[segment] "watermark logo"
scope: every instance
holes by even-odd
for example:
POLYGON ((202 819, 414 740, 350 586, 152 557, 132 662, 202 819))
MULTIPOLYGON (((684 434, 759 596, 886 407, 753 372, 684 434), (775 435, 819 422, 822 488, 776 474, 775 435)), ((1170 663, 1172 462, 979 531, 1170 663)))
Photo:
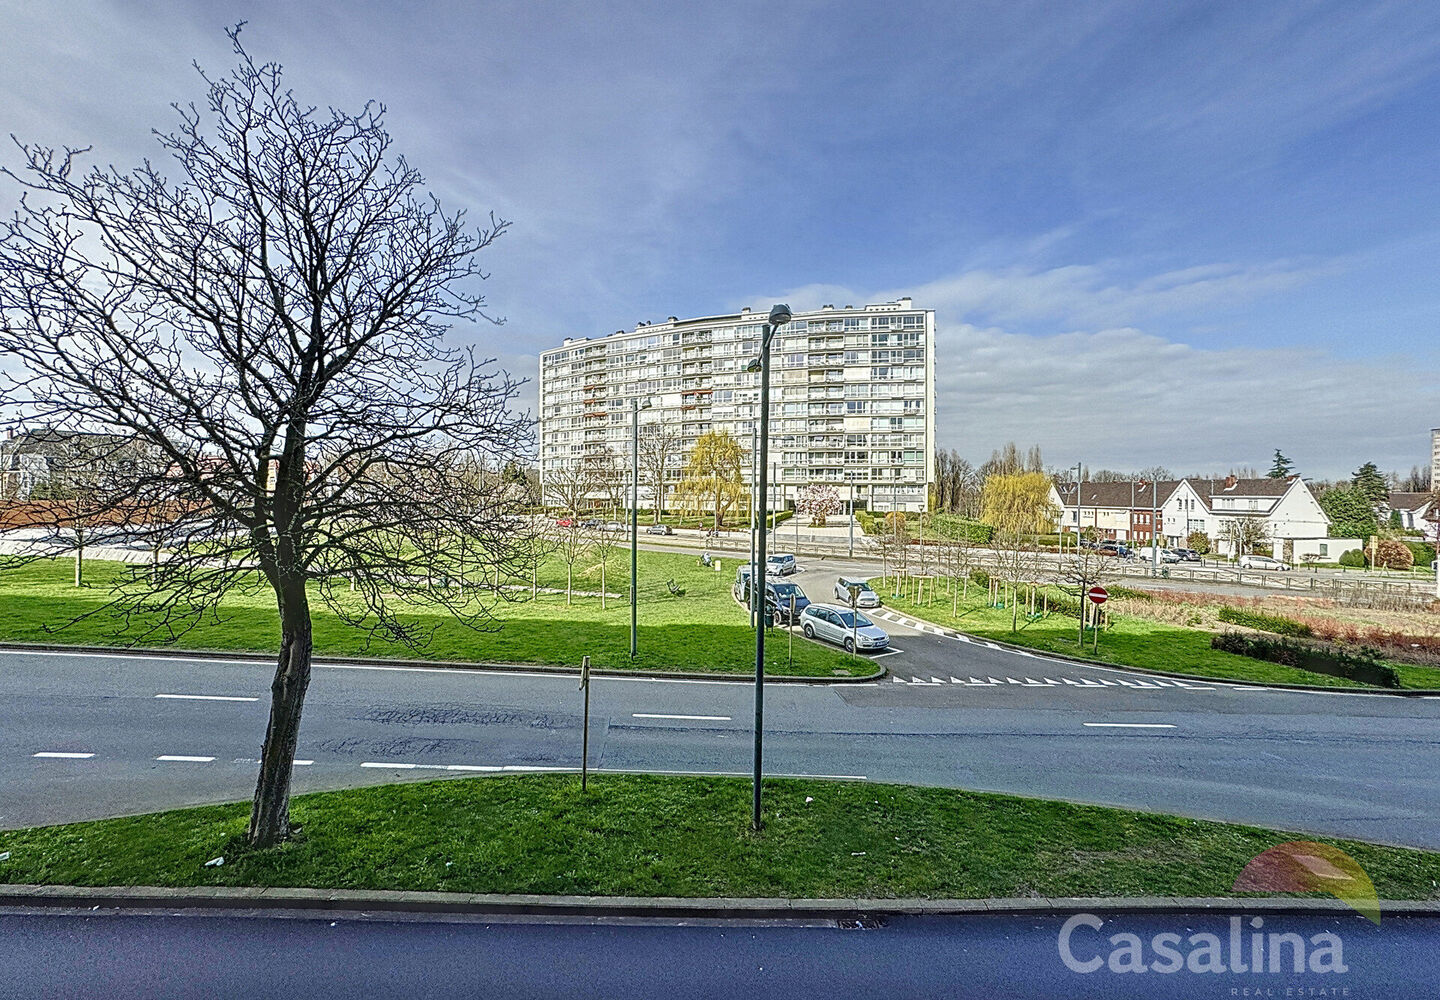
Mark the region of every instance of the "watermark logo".
POLYGON ((1324 892, 1339 899, 1379 926, 1380 916, 1378 896, 1369 877, 1357 862, 1342 850, 1325 844, 1307 841, 1292 841, 1266 850, 1250 861, 1234 882, 1231 891, 1300 892, 1324 892))

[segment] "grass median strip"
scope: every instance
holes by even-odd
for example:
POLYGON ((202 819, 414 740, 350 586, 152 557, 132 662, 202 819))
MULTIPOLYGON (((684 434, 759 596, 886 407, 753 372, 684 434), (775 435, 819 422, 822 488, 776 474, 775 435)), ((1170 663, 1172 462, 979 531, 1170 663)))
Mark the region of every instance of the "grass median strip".
MULTIPOLYGON (((442 613, 413 616, 432 637, 421 649, 368 641, 365 631, 348 627, 316 598, 312 599, 315 652, 335 656, 388 656, 453 661, 577 666, 586 654, 595 668, 746 674, 754 671, 754 633, 748 625, 746 612, 730 596, 733 562, 724 559, 724 573, 700 566, 696 556, 641 551, 637 658, 629 657, 629 601, 567 594, 508 590, 493 609, 496 629, 473 632, 442 613), (667 582, 674 581, 681 595, 672 594, 667 582)), ((91 586, 75 589, 71 564, 54 559, 0 572, 0 641, 89 645, 163 645, 159 638, 146 641, 133 619, 126 635, 114 634, 120 622, 102 613, 55 632, 54 627, 105 604, 109 583, 130 571, 123 564, 91 561, 85 570, 91 586)), ((279 629, 274 597, 262 591, 249 595, 233 594, 222 603, 218 620, 206 619, 172 643, 175 648, 220 651, 273 652, 278 648, 279 629)), ((878 669, 867 660, 795 636, 793 646, 783 629, 774 629, 767 644, 767 674, 837 677, 869 675, 878 669)), ((608 592, 628 589, 628 551, 626 560, 612 556, 606 582, 608 592)), ((565 586, 565 566, 542 565, 540 587, 565 586)), ((575 574, 576 592, 599 586, 596 567, 586 565, 575 574)))
MULTIPOLYGON (((574 774, 530 774, 415 782, 299 796, 293 802, 293 821, 303 827, 298 839, 276 850, 246 853, 238 844, 250 811, 248 802, 95 822, 0 832, 0 882, 73 885, 258 886, 594 895, 986 898, 1037 896, 1223 896, 1254 855, 1298 836, 1259 828, 1025 798, 933 788, 803 779, 766 781, 766 829, 760 836, 749 831, 750 782, 740 778, 596 774, 584 795, 574 774), (219 855, 224 866, 203 867, 219 855)), ((1428 899, 1440 894, 1440 853, 1334 840, 1364 867, 1382 898, 1428 899)))

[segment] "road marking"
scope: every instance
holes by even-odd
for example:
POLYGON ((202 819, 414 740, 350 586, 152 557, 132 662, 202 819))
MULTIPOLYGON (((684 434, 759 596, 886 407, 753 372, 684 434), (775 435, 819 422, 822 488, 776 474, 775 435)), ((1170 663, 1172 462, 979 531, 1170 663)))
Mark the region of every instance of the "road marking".
POLYGON ((212 762, 216 759, 212 756, 165 755, 155 757, 155 761, 170 762, 184 762, 207 763, 212 762))
POLYGON ((241 696, 227 696, 180 694, 161 693, 153 696, 157 699, 188 700, 234 702, 257 702, 259 697, 241 696))
POLYGON ((418 766, 413 763, 375 762, 362 762, 359 767, 364 768, 399 769, 414 769, 418 766))
POLYGON ((1127 728, 1150 729, 1173 729, 1177 727, 1173 724, 1122 723, 1085 722, 1082 725, 1086 727, 1097 728, 1127 728))
POLYGON ((38 752, 32 755, 37 758, 66 759, 89 759, 95 757, 94 753, 72 752, 38 752))
POLYGON ((906 683, 903 679, 898 676, 892 675, 892 682, 902 684, 906 683))
POLYGON ((640 713, 632 713, 632 718, 696 721, 732 721, 730 716, 717 716, 695 715, 640 713))
POLYGON ((315 760, 307 760, 297 759, 292 761, 293 766, 309 766, 314 764, 315 760))

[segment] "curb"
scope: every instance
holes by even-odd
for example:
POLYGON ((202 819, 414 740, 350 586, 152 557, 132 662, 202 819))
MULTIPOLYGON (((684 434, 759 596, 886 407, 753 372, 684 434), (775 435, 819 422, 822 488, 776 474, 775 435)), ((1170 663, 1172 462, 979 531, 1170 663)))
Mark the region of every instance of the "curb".
POLYGON ((970 633, 898 611, 894 613, 944 629, 982 644, 989 643, 1013 652, 1023 652, 1046 658, 1097 668, 1187 680, 1202 681, 1208 684, 1336 694, 1358 694, 1400 697, 1427 697, 1440 696, 1440 689, 1400 689, 1347 687, 1239 680, 1104 662, 1012 643, 1002 640, 970 633))
MULTIPOLYGON (((844 919, 865 916, 1055 915, 1081 912, 1101 914, 1168 913, 1351 915, 1356 911, 1340 900, 1273 897, 1147 897, 951 899, 875 899, 711 898, 525 895, 255 887, 90 887, 35 885, 0 885, 0 907, 88 909, 245 909, 363 913, 394 912, 481 916, 604 917, 747 919, 844 919)), ((1440 901, 1381 900, 1382 916, 1440 917, 1440 901)))
MULTIPOLYGON (((55 652, 163 658, 216 657, 262 663, 274 663, 274 654, 204 648, 186 649, 145 647, 98 646, 0 642, 0 651, 41 653, 55 652)), ((451 669, 513 673, 517 672, 579 677, 580 667, 519 663, 411 660, 380 657, 345 657, 318 655, 312 657, 312 663, 324 665, 386 666, 438 670, 451 669)), ((591 677, 725 681, 747 683, 753 681, 753 674, 685 671, 629 670, 610 668, 591 668, 591 677)), ((887 675, 889 669, 882 663, 873 673, 862 675, 807 676, 766 674, 766 683, 805 684, 855 684, 876 681, 887 675)))

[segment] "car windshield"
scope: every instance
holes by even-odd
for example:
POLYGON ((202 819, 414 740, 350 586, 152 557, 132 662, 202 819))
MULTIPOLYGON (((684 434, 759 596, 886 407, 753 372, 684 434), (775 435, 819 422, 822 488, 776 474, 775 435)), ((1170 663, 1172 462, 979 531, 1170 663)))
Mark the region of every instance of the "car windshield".
POLYGON ((871 589, 866 582, 858 580, 847 580, 841 579, 841 584, 845 589, 855 588, 862 592, 870 592, 871 589))
POLYGON ((837 613, 846 628, 857 627, 861 628, 870 626, 874 623, 864 615, 857 612, 843 611, 837 613))
POLYGON ((806 596, 801 588, 797 584, 782 584, 772 585, 770 590, 782 599, 787 599, 793 596, 797 599, 803 598, 806 596))

